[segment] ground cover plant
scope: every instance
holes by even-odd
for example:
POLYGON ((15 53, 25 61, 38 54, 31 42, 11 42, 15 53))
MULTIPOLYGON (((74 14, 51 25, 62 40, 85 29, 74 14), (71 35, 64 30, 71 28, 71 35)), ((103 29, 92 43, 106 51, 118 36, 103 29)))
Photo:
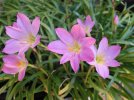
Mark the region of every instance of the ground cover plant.
POLYGON ((0 12, 0 48, 0 60, 1 58, 0 64, 1 68, 0 77, 0 99, 3 98, 4 93, 4 100, 39 100, 61 100, 69 98, 73 100, 123 100, 133 100, 134 96, 134 88, 133 90, 134 82, 134 35, 133 37, 134 29, 134 14, 132 10, 134 6, 132 4, 129 8, 126 3, 120 0, 3 0, 0 5, 1 5, 0 12), (116 9, 119 4, 122 4, 124 7, 121 12, 116 9))

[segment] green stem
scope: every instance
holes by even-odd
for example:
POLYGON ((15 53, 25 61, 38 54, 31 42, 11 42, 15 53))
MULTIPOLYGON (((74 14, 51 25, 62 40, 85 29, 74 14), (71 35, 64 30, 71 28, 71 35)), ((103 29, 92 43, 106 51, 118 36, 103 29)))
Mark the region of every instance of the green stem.
POLYGON ((70 75, 67 67, 64 63, 63 66, 68 75, 70 76, 70 75))
POLYGON ((29 67, 42 71, 46 76, 48 76, 47 72, 42 68, 40 67, 34 66, 36 65, 28 64, 29 67))
POLYGON ((87 83, 88 77, 91 71, 94 67, 95 66, 91 66, 88 71, 86 76, 85 83, 87 83))
POLYGON ((41 62, 41 58, 42 59, 40 55, 37 51, 36 48, 33 48, 33 50, 37 56, 39 62, 41 62))
POLYGON ((41 43, 38 44, 38 45, 43 48, 47 50, 47 47, 41 43))

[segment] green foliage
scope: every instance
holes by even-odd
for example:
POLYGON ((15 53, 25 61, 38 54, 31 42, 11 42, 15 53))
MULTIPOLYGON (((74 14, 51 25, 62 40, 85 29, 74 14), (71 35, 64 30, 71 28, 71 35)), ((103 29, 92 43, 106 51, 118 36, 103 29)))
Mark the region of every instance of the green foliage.
MULTIPOLYGON (((121 64, 121 66, 117 68, 110 68, 110 77, 107 79, 102 79, 97 73, 94 68, 85 63, 81 63, 81 67, 76 75, 71 69, 71 67, 69 63, 62 65, 59 64, 59 60, 60 56, 52 53, 39 46, 34 50, 30 50, 25 54, 30 64, 27 69, 25 78, 20 82, 17 81, 17 75, 15 76, 7 75, 1 72, 0 77, 0 84, 4 84, 0 88, 0 94, 7 92, 6 100, 22 100, 26 97, 26 100, 34 100, 34 95, 37 93, 43 92, 47 95, 44 95, 44 100, 61 100, 67 97, 71 97, 75 100, 86 100, 90 97, 91 100, 101 100, 105 98, 107 100, 133 100, 134 96, 134 34, 134 13, 124 4, 124 8, 122 12, 115 11, 113 8, 112 0, 5 0, 0 4, 3 11, 0 11, 0 43, 1 51, 4 46, 4 42, 8 39, 8 37, 5 32, 5 26, 10 25, 16 20, 16 16, 17 12, 23 12, 31 19, 38 15, 41 19, 41 25, 39 33, 41 36, 41 43, 47 46, 48 43, 52 41, 57 39, 54 29, 57 27, 63 27, 69 30, 76 21, 77 18, 80 18, 84 20, 85 16, 91 15, 95 22, 95 26, 90 34, 97 39, 97 44, 104 35, 109 39, 109 44, 117 44, 121 45, 122 49, 120 54, 117 59, 121 64), (118 26, 114 26, 112 21, 115 13, 119 15, 120 22, 118 26)), ((0 53, 0 64, 2 67, 2 58, 4 54, 0 53)), ((115 6, 122 2, 119 0, 115 0, 115 6)))

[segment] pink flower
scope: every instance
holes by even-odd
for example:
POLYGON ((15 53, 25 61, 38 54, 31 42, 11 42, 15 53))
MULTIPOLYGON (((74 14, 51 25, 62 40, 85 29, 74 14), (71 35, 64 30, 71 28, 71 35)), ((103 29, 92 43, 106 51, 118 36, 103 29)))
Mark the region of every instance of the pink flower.
POLYGON ((13 74, 13 75, 18 73, 18 80, 20 81, 24 78, 26 69, 28 64, 28 62, 25 57, 24 54, 18 54, 20 55, 11 54, 13 55, 8 55, 4 56, 3 60, 4 62, 3 66, 2 71, 7 74, 13 74))
POLYGON ((39 30, 40 25, 40 21, 39 17, 37 17, 33 20, 32 25, 28 17, 25 15, 21 13, 18 13, 17 16, 17 22, 14 22, 13 26, 6 26, 6 32, 9 37, 11 37, 11 39, 7 41, 4 49, 3 50, 4 53, 11 54, 18 52, 23 52, 27 51, 29 47, 34 48, 40 41, 40 36, 38 35, 37 34, 39 30))
POLYGON ((95 23, 96 22, 92 21, 91 17, 88 15, 86 18, 86 19, 83 23, 81 19, 77 19, 78 24, 85 30, 85 33, 90 33, 91 32, 93 27, 95 23))
POLYGON ((94 65, 96 69, 100 76, 102 76, 104 78, 108 78, 109 76, 109 71, 108 67, 115 67, 120 66, 120 63, 115 60, 115 58, 119 55, 121 47, 117 45, 109 46, 108 47, 108 42, 107 38, 104 37, 100 42, 98 50, 97 50, 95 46, 92 46, 91 49, 93 50, 95 57, 93 61, 92 62, 88 62, 89 64, 94 65))
POLYGON ((115 15, 114 18, 114 24, 117 25, 119 24, 119 19, 118 15, 115 15))
POLYGON ((60 64, 63 64, 67 62, 68 61, 70 61, 72 69, 75 71, 73 72, 77 72, 79 68, 79 65, 80 61, 88 61, 88 62, 92 61, 94 57, 93 53, 90 48, 90 45, 93 45, 95 43, 95 39, 91 37, 85 37, 84 29, 83 31, 80 26, 78 24, 73 26, 70 33, 64 29, 62 28, 57 28, 56 31, 57 34, 60 39, 61 40, 57 40, 52 42, 48 45, 48 49, 53 52, 60 54, 64 54, 63 55, 60 61, 60 64))

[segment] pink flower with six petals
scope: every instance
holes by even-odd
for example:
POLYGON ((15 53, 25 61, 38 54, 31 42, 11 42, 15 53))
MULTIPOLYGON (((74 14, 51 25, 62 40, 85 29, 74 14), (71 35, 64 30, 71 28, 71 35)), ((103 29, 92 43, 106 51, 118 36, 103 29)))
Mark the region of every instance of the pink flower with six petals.
POLYGON ((90 46, 94 44, 95 43, 95 39, 91 37, 85 37, 86 33, 85 35, 84 29, 83 31, 80 26, 78 24, 73 26, 70 33, 63 28, 57 28, 56 31, 57 34, 60 39, 61 40, 57 40, 52 42, 48 45, 48 49, 53 52, 60 54, 64 54, 63 55, 60 61, 60 64, 63 64, 67 62, 68 61, 70 61, 71 65, 72 68, 74 72, 77 72, 79 68, 79 65, 80 61, 88 61, 88 62, 92 61, 94 57, 93 53, 90 48, 90 46))
POLYGON ((88 15, 86 18, 86 19, 83 23, 81 19, 77 19, 78 24, 85 30, 85 34, 86 32, 87 34, 91 32, 93 27, 95 23, 96 22, 92 21, 91 17, 88 15))
POLYGON ((96 70, 99 74, 101 76, 104 78, 108 78, 109 76, 109 71, 108 67, 116 67, 120 66, 120 63, 115 60, 115 58, 119 55, 121 47, 117 45, 109 46, 108 47, 108 42, 107 38, 104 37, 100 42, 98 50, 97 50, 95 46, 92 46, 91 48, 94 53, 95 57, 93 61, 91 62, 87 62, 91 65, 94 65, 96 69, 96 70))
POLYGON ((40 40, 40 36, 38 35, 37 34, 39 30, 40 25, 40 21, 39 17, 37 17, 33 20, 32 25, 28 17, 25 15, 21 13, 18 13, 17 16, 17 22, 14 22, 13 26, 6 26, 6 32, 9 37, 11 37, 11 39, 6 42, 5 47, 3 50, 4 53, 11 54, 18 52, 23 52, 27 51, 29 47, 34 48, 38 43, 39 45, 40 40))
POLYGON ((19 73, 18 76, 18 80, 20 81, 24 78, 26 69, 28 64, 28 62, 25 57, 24 54, 20 54, 18 55, 10 54, 12 55, 7 55, 3 57, 4 65, 3 63, 2 71, 7 74, 14 74, 12 75, 19 73))

